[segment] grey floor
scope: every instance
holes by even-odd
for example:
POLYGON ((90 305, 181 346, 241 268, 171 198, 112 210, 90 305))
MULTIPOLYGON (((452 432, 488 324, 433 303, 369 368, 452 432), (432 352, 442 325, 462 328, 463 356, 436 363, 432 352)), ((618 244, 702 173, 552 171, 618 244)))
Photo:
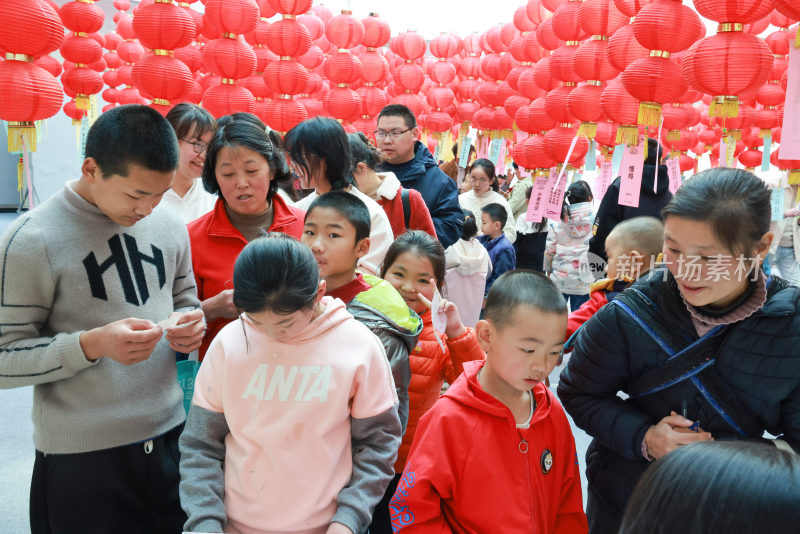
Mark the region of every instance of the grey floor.
MULTIPOLYGON (((28 524, 28 498, 34 455, 31 418, 32 388, 27 387, 11 390, 0 390, 0 458, 0 515, 0 534, 25 534, 30 532, 28 524)), ((583 472, 585 454, 590 438, 582 431, 573 426, 578 454, 581 461, 582 483, 585 495, 586 482, 583 472)), ((16 214, 0 213, 0 234, 16 218, 16 214)), ((556 368, 551 376, 551 383, 554 392, 560 369, 556 368)))

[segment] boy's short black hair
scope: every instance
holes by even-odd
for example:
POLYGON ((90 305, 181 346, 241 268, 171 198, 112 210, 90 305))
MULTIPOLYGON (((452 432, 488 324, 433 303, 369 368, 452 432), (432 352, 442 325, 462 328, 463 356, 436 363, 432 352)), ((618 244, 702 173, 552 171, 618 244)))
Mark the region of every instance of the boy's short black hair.
POLYGON ((509 323, 520 305, 527 305, 546 313, 567 314, 568 310, 567 305, 561 293, 553 282, 546 276, 541 273, 523 269, 516 269, 505 273, 498 277, 489 290, 484 309, 484 317, 494 323, 499 328, 509 323))
POLYGON ((345 191, 331 191, 316 198, 311 204, 306 214, 306 220, 315 208, 329 208, 334 210, 347 220, 355 228, 356 234, 355 239, 356 243, 370 236, 371 228, 371 220, 369 211, 365 203, 355 195, 345 191))
POLYGON ((481 208, 481 212, 487 214, 493 222, 500 222, 501 228, 505 226, 508 218, 508 215, 506 210, 501 204, 497 203, 491 203, 481 208))
POLYGON ((157 111, 145 105, 132 104, 115 107, 101 114, 91 127, 88 133, 85 146, 85 157, 94 159, 105 178, 115 175, 127 177, 130 165, 134 164, 148 170, 165 173, 175 171, 179 163, 179 148, 176 135, 170 123, 157 111))
POLYGON ((412 129, 418 127, 414 113, 407 106, 400 104, 391 104, 384 107, 377 116, 376 123, 384 116, 398 116, 403 118, 406 126, 406 128, 412 129))

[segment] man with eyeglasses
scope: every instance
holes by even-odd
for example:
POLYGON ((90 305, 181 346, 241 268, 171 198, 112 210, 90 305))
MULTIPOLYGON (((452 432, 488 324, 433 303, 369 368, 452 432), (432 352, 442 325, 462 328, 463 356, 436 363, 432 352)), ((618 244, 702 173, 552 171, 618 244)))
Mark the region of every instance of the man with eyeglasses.
POLYGON ((430 212, 439 241, 446 248, 458 241, 461 236, 463 221, 462 211, 458 203, 458 190, 454 181, 438 168, 438 163, 425 145, 417 140, 419 133, 414 115, 409 108, 403 105, 394 104, 384 107, 379 114, 375 134, 379 150, 384 160, 380 170, 394 172, 404 188, 417 190, 422 196, 430 212))

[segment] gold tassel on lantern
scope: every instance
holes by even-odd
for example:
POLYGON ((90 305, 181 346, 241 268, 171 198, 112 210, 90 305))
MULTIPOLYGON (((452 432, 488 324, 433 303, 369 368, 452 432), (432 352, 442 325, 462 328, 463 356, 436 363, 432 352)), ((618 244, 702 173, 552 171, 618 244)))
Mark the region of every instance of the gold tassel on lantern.
POLYGON ((672 141, 679 141, 681 138, 681 134, 680 130, 669 130, 667 134, 667 140, 672 141))
POLYGON ((8 121, 8 152, 36 151, 36 142, 37 138, 35 126, 33 122, 20 122, 8 121))
POLYGON ((24 179, 24 164, 23 155, 20 153, 17 165, 17 174, 18 192, 21 192, 23 187, 24 182, 23 177, 24 179))
POLYGON ((591 122, 582 122, 578 129, 578 137, 584 137, 590 139, 594 139, 596 135, 597 131, 597 123, 591 122))
POLYGON ((637 145, 639 132, 637 126, 624 125, 620 125, 617 129, 616 140, 616 144, 637 145))
POLYGON ((770 137, 772 134, 772 130, 768 128, 761 128, 759 132, 759 137, 763 138, 769 135, 770 137))
POLYGON ((800 169, 793 169, 788 172, 788 184, 791 185, 796 185, 800 184, 800 169))
POLYGON ((639 125, 658 127, 660 123, 662 105, 660 104, 652 102, 640 102, 639 109, 638 119, 637 121, 639 125))
POLYGON ((712 100, 709 110, 709 117, 730 118, 738 117, 739 103, 737 96, 715 96, 712 100))

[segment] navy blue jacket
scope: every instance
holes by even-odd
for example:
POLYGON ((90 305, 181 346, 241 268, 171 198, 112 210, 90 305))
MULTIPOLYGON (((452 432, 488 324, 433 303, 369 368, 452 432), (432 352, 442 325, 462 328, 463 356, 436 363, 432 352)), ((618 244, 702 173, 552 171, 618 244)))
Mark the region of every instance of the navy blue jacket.
MULTIPOLYGON (((691 381, 686 380, 651 394, 623 399, 616 395, 618 391, 629 393, 628 385, 645 372, 660 366, 667 360, 668 354, 627 314, 617 306, 605 305, 593 316, 576 335, 574 350, 559 380, 558 397, 577 425, 593 437, 586 459, 591 514, 589 520, 593 532, 616 532, 627 502, 637 481, 650 464, 643 457, 641 447, 647 429, 674 411, 680 415, 685 405, 688 418, 697 422, 716 439, 742 439, 701 394, 691 381)), ((758 428, 748 439, 758 440, 764 430, 783 439, 800 453, 800 289, 774 276, 769 286, 766 304, 751 316, 728 327, 714 364, 722 383, 756 419, 758 428)), ((652 301, 662 327, 688 343, 699 338, 672 275, 659 269, 640 279, 622 294, 638 290, 652 301)))
POLYGON ((458 202, 458 190, 455 182, 439 169, 437 163, 428 149, 421 141, 416 141, 415 148, 415 157, 408 162, 396 165, 385 163, 381 166, 381 170, 393 172, 401 182, 402 188, 418 190, 427 206, 434 224, 437 237, 445 249, 461 239, 463 220, 463 215, 458 202))
POLYGON ((514 247, 505 235, 506 234, 502 234, 498 237, 490 240, 489 236, 483 235, 477 237, 487 250, 492 264, 492 270, 487 279, 484 297, 488 294, 490 287, 499 276, 506 272, 516 268, 516 253, 514 247))

